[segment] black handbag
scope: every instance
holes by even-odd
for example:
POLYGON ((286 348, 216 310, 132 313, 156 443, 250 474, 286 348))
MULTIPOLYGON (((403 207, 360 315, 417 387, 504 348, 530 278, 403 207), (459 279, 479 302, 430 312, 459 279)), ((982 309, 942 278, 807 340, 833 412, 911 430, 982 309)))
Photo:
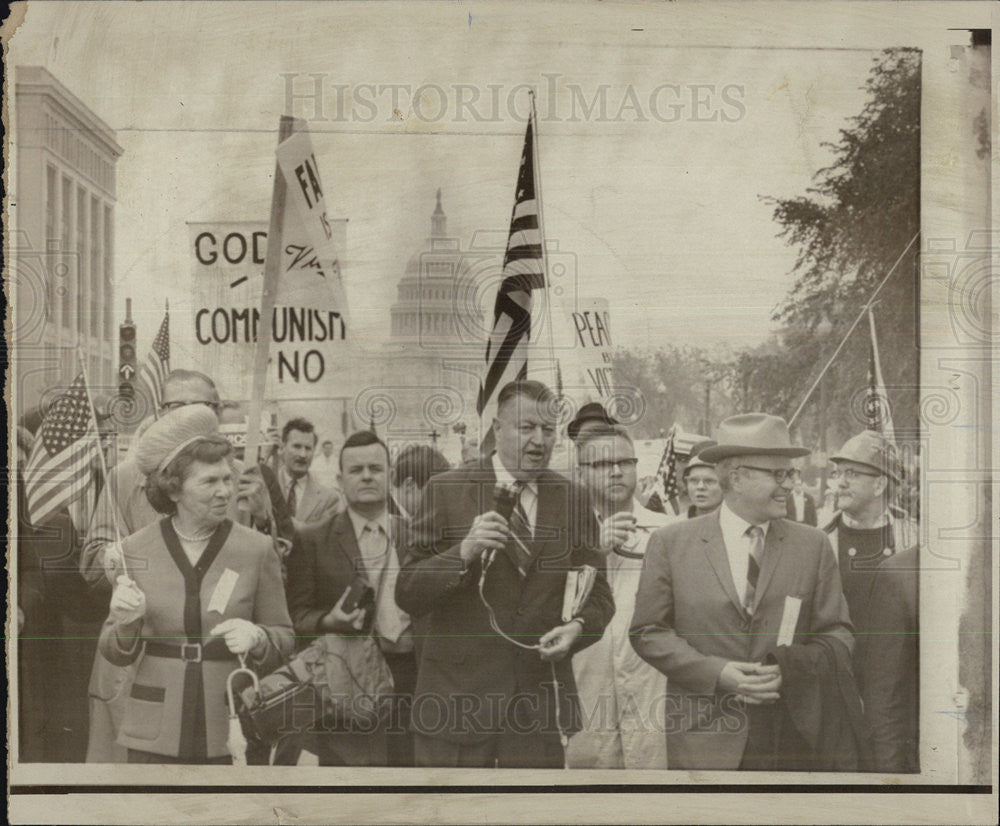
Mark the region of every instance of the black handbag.
POLYGON ((242 708, 239 712, 246 739, 264 743, 274 743, 283 736, 321 730, 323 721, 359 726, 359 730, 370 731, 388 716, 393 686, 391 672, 375 640, 371 635, 351 637, 329 634, 315 640, 283 666, 259 680, 259 688, 248 687, 240 693, 242 708))

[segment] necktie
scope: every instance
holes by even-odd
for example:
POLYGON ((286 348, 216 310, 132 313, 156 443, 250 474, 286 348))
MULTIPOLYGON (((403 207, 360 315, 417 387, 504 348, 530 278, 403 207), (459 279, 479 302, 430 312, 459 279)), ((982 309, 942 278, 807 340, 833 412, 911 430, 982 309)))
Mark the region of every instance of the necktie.
POLYGON ((764 540, 763 528, 753 524, 744 534, 750 538, 750 553, 748 562, 747 581, 744 602, 746 613, 752 615, 760 569, 760 563, 763 552, 764 540))
POLYGON ((381 636, 393 643, 397 643, 409 624, 407 616, 396 605, 394 596, 396 580, 398 576, 398 566, 395 562, 394 555, 389 553, 387 538, 378 523, 370 522, 364 526, 359 544, 363 559, 370 578, 376 585, 374 630, 381 636))
POLYGON ((526 512, 522 503, 522 495, 525 487, 519 482, 514 482, 513 489, 517 498, 510 519, 510 527, 513 537, 511 544, 517 557, 518 569, 522 576, 526 576, 530 553, 526 545, 533 540, 533 532, 526 512))
POLYGON ((297 501, 296 490, 297 482, 294 478, 290 483, 287 499, 287 504, 289 515, 294 517, 296 515, 297 501))

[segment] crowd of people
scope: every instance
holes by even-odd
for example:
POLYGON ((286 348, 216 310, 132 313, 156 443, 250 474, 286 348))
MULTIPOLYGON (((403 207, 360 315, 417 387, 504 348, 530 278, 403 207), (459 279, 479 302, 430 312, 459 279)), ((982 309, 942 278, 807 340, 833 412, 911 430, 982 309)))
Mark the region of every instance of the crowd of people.
POLYGON ((225 437, 225 409, 209 376, 178 369, 165 380, 162 408, 110 470, 83 537, 64 512, 32 526, 18 507, 19 755, 23 762, 231 763, 227 682, 236 668, 266 677, 324 639, 367 641, 363 659, 342 660, 355 684, 370 683, 349 668, 384 669, 392 687, 373 726, 319 704, 301 725, 290 718, 272 741, 250 741, 249 763, 450 767, 814 770, 916 772, 918 765, 917 557, 915 524, 893 504, 901 476, 891 443, 871 430, 855 435, 831 456, 835 508, 823 522, 795 464, 810 452, 792 443, 784 420, 761 412, 732 416, 681 460, 682 500, 672 508, 640 488, 633 439, 600 405, 585 405, 567 428, 576 463, 568 474, 548 467, 558 435, 558 398, 535 381, 516 381, 499 390, 492 451, 453 468, 432 446, 408 446, 395 456, 372 430, 353 433, 336 449, 303 417, 284 422, 274 463, 249 464, 225 437))

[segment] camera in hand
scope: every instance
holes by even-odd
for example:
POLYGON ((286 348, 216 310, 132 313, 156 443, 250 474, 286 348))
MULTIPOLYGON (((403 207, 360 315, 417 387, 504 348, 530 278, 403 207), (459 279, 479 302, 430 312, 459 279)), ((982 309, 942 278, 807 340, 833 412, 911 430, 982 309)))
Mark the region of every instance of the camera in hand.
POLYGON ((343 612, 349 614, 359 608, 368 608, 373 604, 375 595, 374 590, 363 577, 357 577, 352 581, 342 607, 343 612))

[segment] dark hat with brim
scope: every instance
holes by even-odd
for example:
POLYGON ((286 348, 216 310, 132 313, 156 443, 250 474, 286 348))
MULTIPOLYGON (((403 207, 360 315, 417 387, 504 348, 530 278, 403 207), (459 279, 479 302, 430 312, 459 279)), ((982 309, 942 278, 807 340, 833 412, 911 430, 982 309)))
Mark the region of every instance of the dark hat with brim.
POLYGON ((716 434, 718 444, 699 451, 698 457, 706 462, 714 463, 730 457, 752 455, 773 456, 791 458, 804 457, 812 452, 807 448, 792 445, 786 422, 780 417, 762 413, 748 413, 730 417, 721 423, 716 434))
POLYGON ((603 405, 597 402, 590 402, 581 407, 574 418, 567 427, 567 433, 570 439, 575 441, 583 424, 590 422, 599 422, 608 425, 616 425, 620 423, 608 414, 603 405))

